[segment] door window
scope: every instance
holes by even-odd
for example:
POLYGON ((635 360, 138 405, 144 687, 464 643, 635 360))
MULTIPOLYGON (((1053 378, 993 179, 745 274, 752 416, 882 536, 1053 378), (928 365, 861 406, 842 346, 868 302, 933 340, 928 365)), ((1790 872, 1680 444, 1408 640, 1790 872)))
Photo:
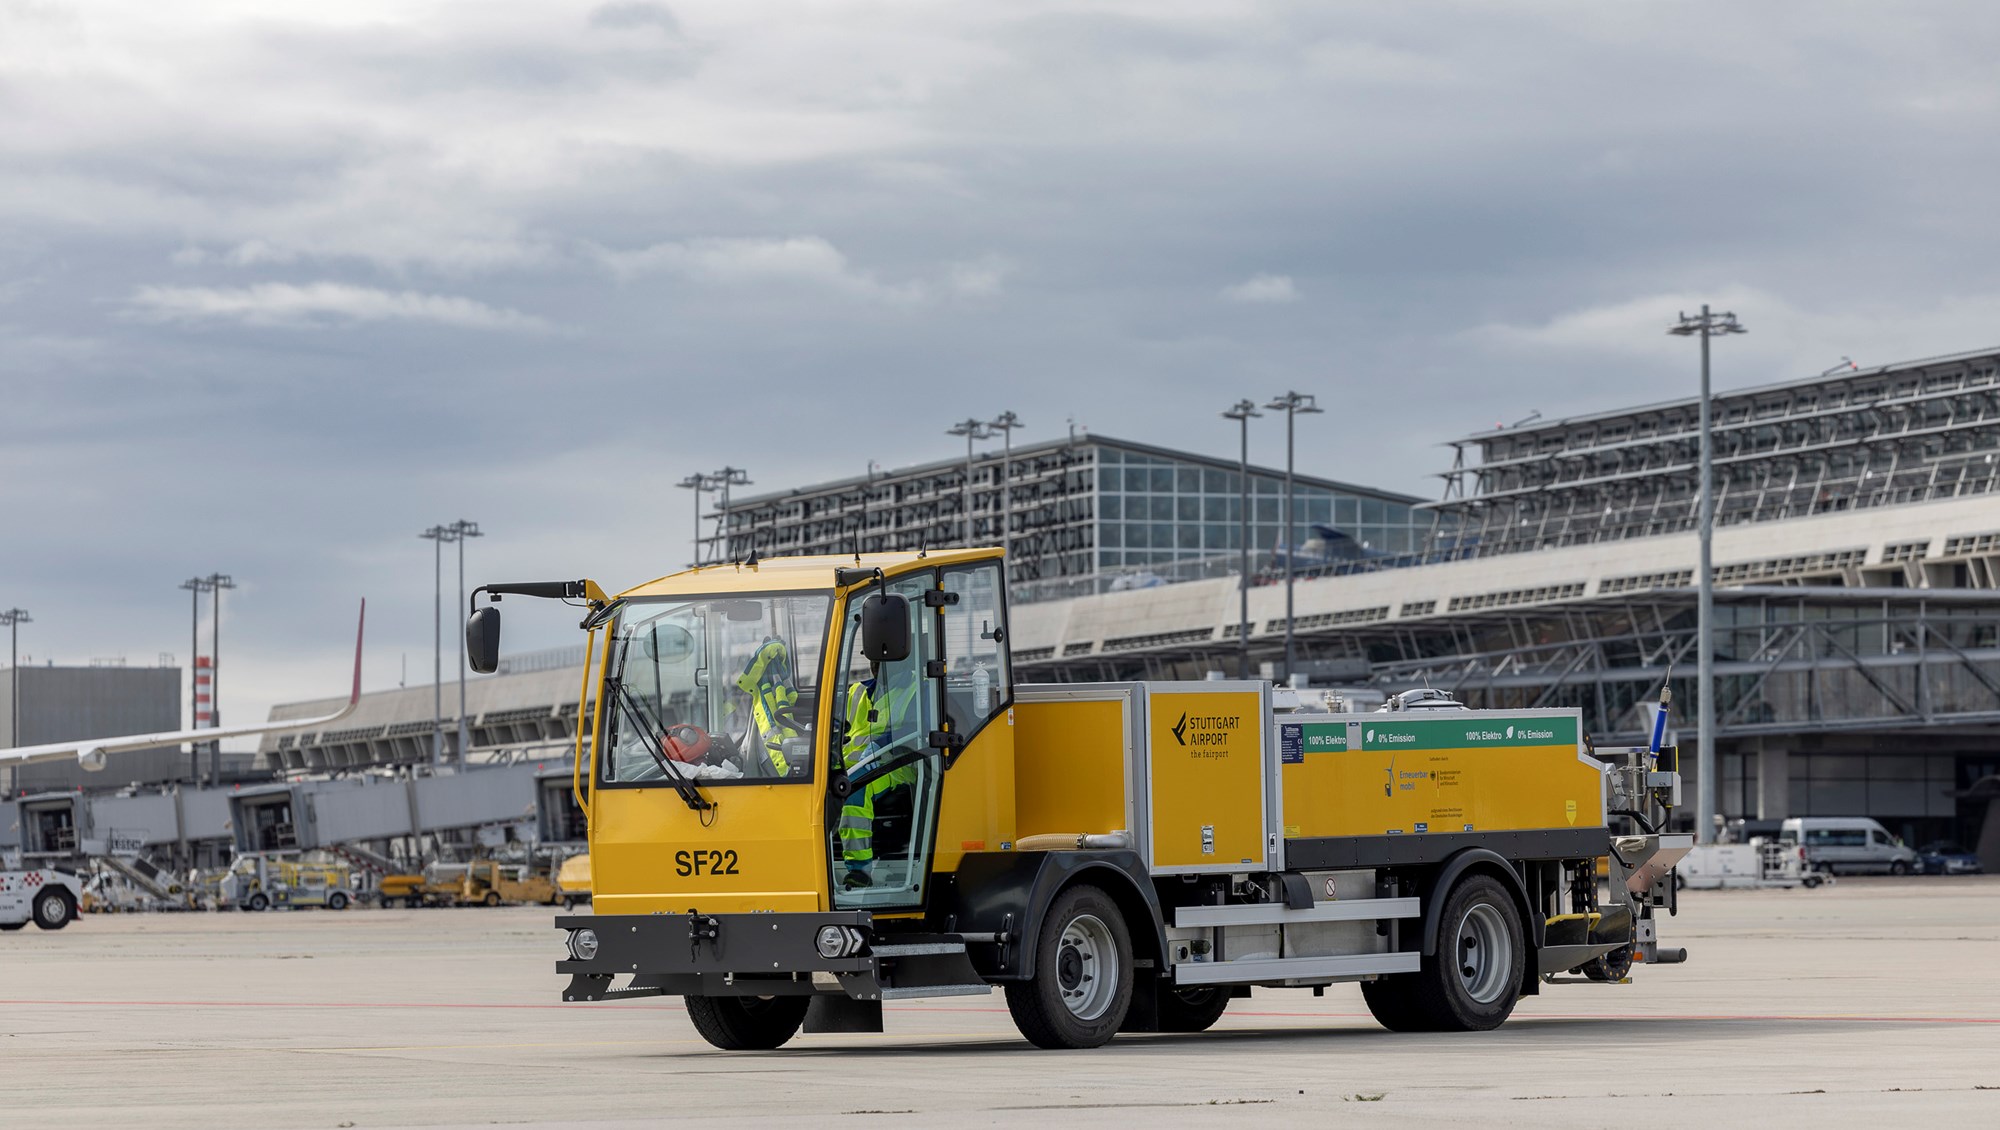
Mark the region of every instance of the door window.
POLYGON ((834 689, 834 747, 828 754, 847 774, 851 792, 845 797, 828 796, 833 903, 838 908, 888 909, 921 906, 935 826, 942 768, 929 739, 941 727, 939 683, 929 672, 929 663, 940 656, 937 610, 926 606, 923 595, 937 585, 936 573, 928 571, 888 583, 886 592, 905 598, 911 625, 911 650, 903 660, 871 666, 861 654, 859 622, 863 603, 878 591, 873 588, 851 595, 841 621, 840 681, 834 689))
POLYGON ((944 570, 943 589, 958 598, 942 606, 946 709, 953 731, 967 741, 1011 702, 1009 661, 1000 565, 994 564, 944 570))

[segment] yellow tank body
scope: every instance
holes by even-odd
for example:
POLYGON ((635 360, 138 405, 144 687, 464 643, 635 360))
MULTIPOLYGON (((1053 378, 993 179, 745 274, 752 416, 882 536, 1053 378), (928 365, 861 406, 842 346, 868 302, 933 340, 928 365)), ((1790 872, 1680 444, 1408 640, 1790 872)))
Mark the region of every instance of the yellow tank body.
POLYGON ((1285 833, 1286 839, 1493 832, 1603 827, 1605 820, 1601 764, 1583 751, 1577 711, 1445 711, 1278 717, 1285 833))

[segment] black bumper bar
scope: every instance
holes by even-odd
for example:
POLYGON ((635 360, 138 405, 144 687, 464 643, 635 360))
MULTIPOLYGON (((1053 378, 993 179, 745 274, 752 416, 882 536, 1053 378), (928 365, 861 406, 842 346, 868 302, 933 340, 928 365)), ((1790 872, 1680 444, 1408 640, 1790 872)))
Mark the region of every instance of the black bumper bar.
MULTIPOLYGON (((870 913, 854 911, 837 912, 656 915, 558 915, 555 926, 565 932, 571 955, 557 963, 557 972, 571 974, 564 1001, 597 1001, 661 995, 762 996, 842 993, 857 1000, 880 1000, 893 985, 935 984, 975 976, 963 963, 963 944, 957 945, 956 961, 939 961, 949 953, 930 953, 922 959, 876 956, 870 949, 878 941, 870 913), (840 956, 825 957, 816 942, 822 930, 830 926, 841 930, 840 956), (588 930, 595 938, 596 950, 587 960, 576 957, 578 933, 588 930), (614 977, 630 976, 628 985, 613 990, 614 977)), ((911 946, 892 947, 907 952, 911 946)))

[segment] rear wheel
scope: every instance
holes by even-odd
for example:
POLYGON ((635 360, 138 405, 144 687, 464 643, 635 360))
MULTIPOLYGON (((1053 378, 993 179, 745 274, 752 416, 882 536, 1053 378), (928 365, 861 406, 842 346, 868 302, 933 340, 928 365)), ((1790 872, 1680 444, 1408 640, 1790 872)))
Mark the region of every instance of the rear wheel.
POLYGON ((260 892, 252 895, 248 901, 248 910, 259 912, 269 909, 270 901, 266 895, 260 892))
POLYGON ((501 896, 496 892, 488 891, 482 901, 483 905, 487 907, 497 907, 501 905, 501 896))
POLYGON ((1423 959, 1418 973, 1389 976, 1363 986, 1364 999, 1379 1022, 1394 1031, 1469 1031, 1494 1029, 1506 1020, 1517 1002, 1526 963, 1526 947, 1520 918, 1508 889, 1490 875, 1475 874, 1461 879, 1445 897, 1435 953, 1423 959))
POLYGON ((329 910, 344 910, 348 903, 347 896, 342 892, 335 892, 329 895, 326 905, 329 910))
POLYGON ((742 997, 687 996, 685 1002, 689 1016, 698 1032, 707 1042, 722 1050, 768 1050, 780 1047, 796 1034, 804 1020, 810 1001, 808 996, 742 997))
POLYGON ((45 930, 61 930, 75 917, 75 904, 66 890, 58 888, 44 891, 35 898, 33 905, 33 918, 37 926, 45 930))
POLYGON ((1095 886, 1079 885, 1064 890, 1051 904, 1036 943, 1034 979, 1006 985, 1007 1004, 1019 1031, 1032 1043, 1047 1050, 1098 1047, 1111 1040, 1123 1023, 1132 991, 1132 957, 1129 936, 1120 910, 1105 892, 1095 886))
POLYGON ((1158 1025, 1161 1032, 1193 1033, 1205 1031, 1216 1023, 1226 1010, 1231 999, 1231 990, 1225 987, 1208 986, 1164 991, 1160 993, 1158 1004, 1158 1025))

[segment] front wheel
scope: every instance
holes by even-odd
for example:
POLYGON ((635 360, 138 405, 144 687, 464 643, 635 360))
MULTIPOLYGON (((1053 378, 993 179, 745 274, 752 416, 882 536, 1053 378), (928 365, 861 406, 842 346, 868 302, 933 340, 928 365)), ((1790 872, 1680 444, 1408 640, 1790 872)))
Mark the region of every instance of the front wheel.
POLYGON ((489 892, 482 899, 482 904, 488 908, 501 906, 501 896, 496 892, 489 892))
POLYGON ((328 909, 337 911, 345 909, 348 904, 347 896, 340 892, 335 892, 329 896, 326 904, 328 909))
POLYGON ((37 926, 45 930, 59 930, 68 925, 75 915, 75 905, 66 890, 58 889, 47 890, 36 898, 33 904, 33 918, 37 926))
POLYGON ((1226 1010, 1232 998, 1230 988, 1216 986, 1162 990, 1158 1003, 1158 1024, 1160 1032, 1193 1033, 1205 1031, 1216 1023, 1226 1010))
POLYGON ((261 912, 267 910, 270 905, 270 901, 266 895, 260 892, 252 895, 248 901, 248 909, 255 912, 261 912))
POLYGON ((764 998, 693 996, 685 997, 687 1012, 697 1031, 707 1042, 722 1050, 770 1050, 784 1045, 801 1027, 810 1002, 810 997, 801 995, 764 998))
POLYGON ((1114 1036, 1124 1021, 1132 991, 1132 953, 1128 932, 1118 907, 1105 892, 1095 886, 1079 885, 1064 890, 1051 904, 1036 942, 1034 978, 1006 985, 1006 1002, 1019 1031, 1032 1043, 1044 1049, 1076 1049, 1102 1046, 1114 1036))
POLYGON ((1907 863, 1901 860, 1895 860, 1890 863, 1888 870, 1889 874, 1893 876, 1903 876, 1909 874, 1909 867, 1907 863))

